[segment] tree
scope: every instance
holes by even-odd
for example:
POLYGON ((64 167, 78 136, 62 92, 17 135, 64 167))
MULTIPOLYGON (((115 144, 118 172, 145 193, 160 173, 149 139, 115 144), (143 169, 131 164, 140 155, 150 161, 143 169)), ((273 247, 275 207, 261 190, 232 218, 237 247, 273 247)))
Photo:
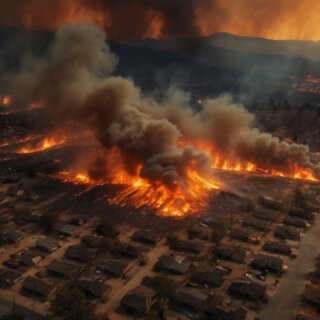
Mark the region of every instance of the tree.
POLYGON ((158 276, 153 279, 152 287, 160 297, 169 298, 173 296, 175 292, 177 286, 175 282, 168 278, 163 276, 158 276))
POLYGON ((96 230, 97 234, 105 237, 112 238, 116 238, 119 233, 118 229, 117 229, 116 225, 109 221, 102 221, 96 228, 96 230))
POLYGON ((42 214, 41 219, 41 224, 45 229, 46 232, 49 233, 53 231, 59 220, 59 215, 55 213, 47 213, 49 212, 42 214))
POLYGON ((107 252, 110 248, 112 244, 112 240, 108 238, 105 238, 101 239, 99 243, 99 247, 98 250, 100 254, 103 253, 107 252))
POLYGON ((173 233, 170 233, 167 237, 167 242, 170 247, 176 247, 179 242, 179 239, 177 235, 173 233))
POLYGON ((55 300, 53 300, 51 306, 51 310, 54 316, 62 320, 98 320, 94 313, 94 309, 92 304, 87 300, 84 293, 78 289, 70 289, 63 292, 57 296, 55 300))
POLYGON ((0 320, 22 320, 26 317, 24 315, 14 312, 11 313, 6 315, 0 316, 0 320))

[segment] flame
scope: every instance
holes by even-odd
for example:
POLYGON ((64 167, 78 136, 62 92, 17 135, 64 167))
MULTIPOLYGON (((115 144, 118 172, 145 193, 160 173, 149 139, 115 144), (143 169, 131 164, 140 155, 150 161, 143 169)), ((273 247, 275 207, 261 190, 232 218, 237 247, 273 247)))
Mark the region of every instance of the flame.
POLYGON ((5 106, 9 106, 11 103, 11 97, 7 95, 5 96, 0 99, 0 105, 5 106))
POLYGON ((27 146, 25 146, 18 150, 17 153, 24 154, 28 154, 42 151, 54 148, 63 145, 67 140, 65 135, 64 135, 58 134, 60 135, 54 135, 46 137, 39 142, 35 144, 31 144, 27 146))
POLYGON ((108 198, 108 203, 123 207, 146 208, 153 208, 162 216, 179 218, 191 214, 199 212, 206 207, 209 197, 212 192, 217 192, 220 188, 218 183, 212 177, 202 176, 191 167, 187 169, 186 175, 183 182, 176 182, 173 186, 169 186, 159 181, 153 181, 152 183, 146 179, 140 177, 140 173, 142 165, 136 167, 134 172, 130 173, 124 168, 120 153, 116 149, 112 149, 108 154, 109 165, 107 170, 108 176, 98 179, 92 178, 87 170, 73 170, 60 172, 58 178, 68 182, 79 184, 85 184, 91 186, 102 184, 122 185, 123 189, 115 195, 108 198))

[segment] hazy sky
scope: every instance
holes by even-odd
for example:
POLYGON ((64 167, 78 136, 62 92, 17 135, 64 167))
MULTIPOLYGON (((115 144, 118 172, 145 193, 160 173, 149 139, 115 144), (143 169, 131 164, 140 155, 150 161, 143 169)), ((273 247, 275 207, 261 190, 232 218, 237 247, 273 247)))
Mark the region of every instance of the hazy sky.
POLYGON ((81 22, 85 20, 90 21, 104 28, 110 38, 118 40, 129 40, 146 37, 168 38, 169 37, 195 35, 207 35, 216 32, 227 32, 242 35, 258 36, 276 39, 303 39, 320 40, 320 29, 318 23, 320 16, 320 0, 314 0, 93 0, 0 0, 0 23, 8 25, 22 25, 38 29, 56 29, 68 22, 81 22))

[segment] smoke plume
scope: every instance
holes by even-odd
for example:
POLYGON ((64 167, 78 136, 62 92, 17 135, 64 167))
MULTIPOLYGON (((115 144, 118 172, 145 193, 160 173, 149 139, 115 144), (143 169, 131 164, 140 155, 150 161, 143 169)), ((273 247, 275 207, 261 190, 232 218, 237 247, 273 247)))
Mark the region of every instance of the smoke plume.
MULTIPOLYGON (((150 97, 144 96, 131 80, 112 76, 117 64, 117 57, 109 50, 103 31, 90 24, 68 25, 56 32, 55 40, 46 57, 42 59, 31 57, 25 58, 20 72, 7 76, 24 104, 37 103, 45 107, 50 120, 55 119, 58 126, 62 127, 71 121, 80 122, 94 131, 97 139, 106 150, 116 149, 120 151, 126 171, 132 174, 138 170, 141 177, 149 180, 152 184, 163 183, 169 187, 186 185, 189 168, 201 173, 209 172, 214 157, 218 156, 233 162, 245 163, 250 162, 255 163, 259 168, 274 169, 289 173, 293 172, 295 167, 304 168, 312 168, 307 155, 307 146, 283 142, 267 133, 263 133, 253 127, 254 117, 240 105, 233 104, 229 96, 206 101, 202 111, 196 113, 188 103, 188 95, 173 89, 169 90, 166 99, 160 103, 150 97)), ((96 164, 101 167, 106 166, 101 156, 96 164)), ((95 174, 105 171, 96 169, 95 174)))
POLYGON ((216 32, 226 32, 243 35, 258 36, 276 39, 307 39, 318 40, 320 36, 318 25, 320 14, 320 4, 318 0, 186 0, 92 0, 1 0, 0 5, 0 20, 2 24, 19 26, 23 25, 35 29, 46 29, 55 30, 67 23, 76 23, 87 21, 94 23, 103 28, 112 39, 121 40, 129 40, 146 37, 155 37, 159 38, 181 36, 207 35, 216 32))

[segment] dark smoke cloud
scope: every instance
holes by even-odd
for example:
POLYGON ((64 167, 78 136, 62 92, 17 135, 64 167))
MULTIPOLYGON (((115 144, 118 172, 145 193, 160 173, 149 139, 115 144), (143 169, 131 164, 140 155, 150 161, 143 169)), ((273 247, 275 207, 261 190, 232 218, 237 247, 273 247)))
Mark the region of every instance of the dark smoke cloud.
POLYGON ((320 33, 318 27, 320 4, 318 0, 171 0, 45 0, 1 0, 0 5, 0 22, 9 25, 23 25, 37 29, 57 29, 67 23, 78 23, 86 20, 97 24, 104 29, 111 38, 118 40, 130 40, 148 36, 163 37, 206 35, 216 32, 227 32, 244 35, 268 37, 278 39, 320 39, 320 33))
MULTIPOLYGON (((211 159, 207 153, 196 148, 197 142, 205 142, 215 153, 231 161, 247 163, 252 162, 264 169, 277 169, 291 174, 296 166, 307 168, 313 168, 308 158, 306 146, 283 142, 267 133, 263 133, 253 127, 254 116, 245 110, 243 106, 235 104, 227 97, 206 101, 202 111, 194 112, 188 103, 190 98, 185 93, 172 89, 168 91, 166 100, 160 104, 150 97, 144 96, 131 80, 112 76, 118 60, 106 45, 104 32, 93 25, 67 25, 56 33, 55 41, 46 58, 40 59, 32 57, 25 58, 20 72, 7 76, 23 103, 37 102, 45 107, 50 119, 55 119, 58 126, 63 127, 67 121, 78 121, 91 128, 102 145, 108 150, 116 147, 121 153, 127 171, 133 173, 141 165, 140 175, 154 183, 160 181, 173 188, 177 183, 182 186, 187 183, 187 168, 192 168, 198 172, 205 173, 211 169, 211 159), (184 147, 178 146, 181 137, 191 144, 184 147)), ((95 175, 104 171, 98 169, 104 165, 101 156, 96 163, 95 175)))

